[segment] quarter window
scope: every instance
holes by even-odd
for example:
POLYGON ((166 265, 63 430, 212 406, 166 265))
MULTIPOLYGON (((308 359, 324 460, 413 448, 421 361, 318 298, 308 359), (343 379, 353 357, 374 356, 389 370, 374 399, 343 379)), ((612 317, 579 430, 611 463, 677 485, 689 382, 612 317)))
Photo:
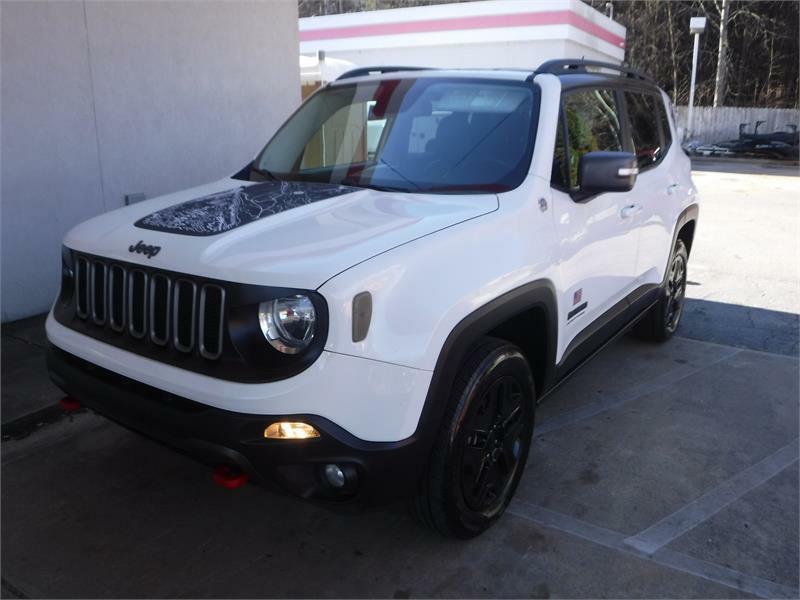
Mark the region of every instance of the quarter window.
POLYGON ((660 113, 656 97, 650 94, 631 92, 625 92, 626 105, 629 119, 633 148, 640 169, 644 169, 656 163, 661 159, 663 152, 658 120, 660 113))
POLYGON ((553 164, 551 178, 551 184, 560 188, 569 188, 569 181, 567 169, 567 155, 563 124, 563 113, 560 113, 557 124, 557 129, 555 145, 553 157, 553 164))
POLYGON ((366 161, 368 156, 369 141, 377 145, 382 129, 382 124, 376 135, 371 131, 372 125, 381 121, 369 120, 369 106, 367 102, 354 102, 338 109, 322 122, 318 129, 305 145, 300 159, 300 169, 306 170, 343 165, 347 165, 354 161, 366 161))
POLYGON ((581 156, 594 151, 620 151, 624 150, 620 118, 614 92, 608 89, 595 89, 571 93, 565 97, 563 109, 567 125, 567 171, 570 186, 575 189, 578 185, 578 169, 581 156))
POLYGON ((660 108, 659 112, 662 130, 662 143, 663 153, 666 153, 672 141, 670 125, 668 115, 670 108, 662 102, 658 103, 660 108))

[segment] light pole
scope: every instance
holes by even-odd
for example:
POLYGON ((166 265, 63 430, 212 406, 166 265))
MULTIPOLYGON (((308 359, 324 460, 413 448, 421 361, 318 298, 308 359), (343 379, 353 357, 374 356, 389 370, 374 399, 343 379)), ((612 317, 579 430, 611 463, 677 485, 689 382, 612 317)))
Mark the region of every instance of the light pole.
POLYGON ((691 136, 693 125, 693 110, 695 87, 700 34, 703 33, 706 25, 706 17, 692 17, 690 20, 690 33, 694 35, 694 41, 692 66, 689 101, 688 110, 686 134, 687 139, 691 136))

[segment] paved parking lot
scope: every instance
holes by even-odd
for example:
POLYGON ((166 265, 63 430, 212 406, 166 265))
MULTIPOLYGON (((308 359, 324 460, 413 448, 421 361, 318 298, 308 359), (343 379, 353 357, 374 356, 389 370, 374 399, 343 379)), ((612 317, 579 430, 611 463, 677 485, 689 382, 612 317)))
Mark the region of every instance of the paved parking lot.
MULTIPOLYGON (((57 597, 420 597, 798 597, 798 310, 798 209, 800 178, 766 168, 748 174, 712 171, 707 163, 694 175, 704 201, 698 235, 690 262, 690 299, 679 336, 663 346, 644 344, 629 335, 607 349, 540 408, 533 453, 516 498, 500 523, 480 538, 467 542, 444 540, 417 526, 399 505, 360 515, 340 515, 250 486, 231 492, 212 486, 208 469, 87 412, 41 427, 27 437, 2 443, 2 571, 4 596, 57 597)), ((59 399, 43 373, 40 320, 3 327, 3 422, 59 399)))

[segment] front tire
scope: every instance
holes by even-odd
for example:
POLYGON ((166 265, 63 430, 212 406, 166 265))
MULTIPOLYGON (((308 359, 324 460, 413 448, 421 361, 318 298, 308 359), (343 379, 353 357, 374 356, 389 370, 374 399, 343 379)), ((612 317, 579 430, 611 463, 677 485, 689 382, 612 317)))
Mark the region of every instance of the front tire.
POLYGON ((535 396, 533 378, 527 361, 518 347, 500 340, 487 338, 473 350, 460 368, 432 455, 427 473, 423 477, 412 508, 418 518, 444 535, 467 539, 478 535, 494 523, 504 512, 514 493, 524 470, 531 443, 534 419, 535 396))
POLYGON ((660 299, 648 312, 637 325, 636 330, 641 338, 649 341, 664 342, 671 338, 677 329, 683 312, 687 279, 688 252, 682 240, 678 239, 670 261, 666 282, 660 299))

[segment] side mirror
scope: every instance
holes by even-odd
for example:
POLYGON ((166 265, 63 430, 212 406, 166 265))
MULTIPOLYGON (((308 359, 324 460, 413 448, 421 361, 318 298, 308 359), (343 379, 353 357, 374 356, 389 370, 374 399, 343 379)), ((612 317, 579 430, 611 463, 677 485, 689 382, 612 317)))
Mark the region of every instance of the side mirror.
POLYGON ((602 193, 611 192, 627 192, 633 188, 639 171, 635 155, 627 152, 607 151, 595 151, 583 155, 580 160, 578 178, 579 188, 572 196, 577 201, 582 201, 602 193))

